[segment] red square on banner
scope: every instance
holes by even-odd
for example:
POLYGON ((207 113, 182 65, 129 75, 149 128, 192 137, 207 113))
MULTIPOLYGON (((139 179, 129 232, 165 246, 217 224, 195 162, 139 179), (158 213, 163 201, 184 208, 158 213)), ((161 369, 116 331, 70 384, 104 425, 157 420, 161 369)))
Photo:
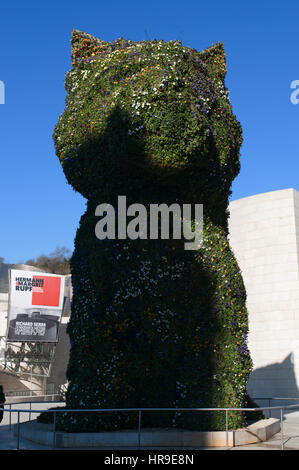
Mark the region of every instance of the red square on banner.
POLYGON ((33 276, 34 281, 32 290, 32 305, 36 305, 51 306, 55 307, 59 306, 60 293, 61 279, 60 277, 48 276, 33 276), (33 286, 35 283, 38 287, 33 286))

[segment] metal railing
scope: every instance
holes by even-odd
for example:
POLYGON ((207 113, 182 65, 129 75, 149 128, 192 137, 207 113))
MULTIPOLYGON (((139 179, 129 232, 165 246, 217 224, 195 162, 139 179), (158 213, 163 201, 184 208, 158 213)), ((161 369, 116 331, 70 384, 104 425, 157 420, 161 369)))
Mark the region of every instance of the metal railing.
MULTIPOLYGON (((298 403, 294 405, 250 408, 130 408, 108 409, 66 409, 66 408, 47 410, 36 410, 32 408, 30 402, 30 409, 12 409, 11 404, 10 405, 10 409, 4 408, 3 411, 10 413, 10 419, 9 423, 11 429, 11 413, 17 413, 17 450, 20 450, 20 413, 29 413, 31 418, 31 414, 49 413, 53 413, 53 438, 52 449, 56 449, 56 421, 57 413, 94 413, 131 412, 138 413, 138 448, 141 449, 142 416, 142 412, 182 412, 225 412, 226 449, 229 449, 229 437, 228 414, 230 412, 238 411, 249 412, 279 410, 280 412, 280 426, 281 448, 283 451, 284 447, 283 420, 284 418, 284 410, 299 408, 299 402, 299 398, 273 398, 263 397, 261 398, 254 398, 254 400, 296 400, 298 403)), ((54 401, 51 403, 65 403, 60 401, 54 401)), ((21 403, 15 403, 14 405, 23 404, 21 403)), ((39 402, 33 402, 36 404, 39 402)))
POLYGON ((287 398, 283 397, 252 397, 253 401, 258 401, 263 400, 268 401, 269 415, 268 417, 271 417, 271 402, 274 401, 298 401, 299 404, 299 396, 298 398, 294 397, 287 398))
POLYGON ((5 396, 8 398, 22 397, 41 396, 53 394, 57 394, 59 393, 54 393, 52 389, 47 390, 35 389, 28 389, 24 390, 9 390, 5 391, 5 396))

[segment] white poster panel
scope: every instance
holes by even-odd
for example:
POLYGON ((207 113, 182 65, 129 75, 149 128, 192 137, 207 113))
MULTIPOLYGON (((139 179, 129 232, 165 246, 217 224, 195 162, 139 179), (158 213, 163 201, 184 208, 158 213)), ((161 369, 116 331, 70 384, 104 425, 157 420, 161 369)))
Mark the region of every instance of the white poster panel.
POLYGON ((55 274, 18 270, 10 270, 9 305, 9 309, 8 313, 9 317, 7 339, 9 341, 33 341, 56 342, 58 338, 58 331, 63 308, 64 290, 64 276, 55 274))

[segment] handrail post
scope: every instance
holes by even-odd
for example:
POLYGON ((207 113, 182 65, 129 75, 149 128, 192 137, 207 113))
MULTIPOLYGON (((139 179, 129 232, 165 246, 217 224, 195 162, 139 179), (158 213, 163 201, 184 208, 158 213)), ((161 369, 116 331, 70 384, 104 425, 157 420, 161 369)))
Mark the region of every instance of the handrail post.
POLYGON ((229 445, 228 447, 228 411, 226 408, 225 412, 226 416, 226 447, 228 450, 229 445))
POLYGON ((280 416, 281 414, 280 418, 281 428, 281 446, 282 450, 284 450, 283 435, 283 408, 281 408, 280 411, 281 411, 280 416))
POLYGON ((17 450, 19 450, 20 446, 20 411, 18 411, 18 415, 17 430, 17 450))
POLYGON ((56 411, 54 411, 53 426, 53 449, 55 449, 56 443, 56 411))
POLYGON ((138 446, 140 449, 141 443, 141 410, 139 410, 138 413, 138 446))
POLYGON ((12 410, 11 412, 12 407, 11 404, 12 405, 10 402, 9 406, 10 405, 9 419, 9 430, 11 430, 11 418, 12 410))

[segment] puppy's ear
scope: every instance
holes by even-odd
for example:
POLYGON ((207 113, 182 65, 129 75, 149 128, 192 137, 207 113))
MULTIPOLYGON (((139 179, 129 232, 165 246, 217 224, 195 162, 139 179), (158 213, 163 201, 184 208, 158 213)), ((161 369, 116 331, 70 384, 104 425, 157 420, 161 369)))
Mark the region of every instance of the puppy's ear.
POLYGON ((99 56, 106 51, 111 48, 111 43, 103 41, 93 36, 81 31, 76 30, 72 30, 71 45, 71 53, 72 65, 75 66, 81 63, 88 62, 92 57, 99 56))
POLYGON ((201 60, 205 63, 207 67, 211 77, 224 81, 226 73, 226 59, 225 54, 224 47, 223 43, 219 42, 215 44, 204 50, 199 53, 201 60))

